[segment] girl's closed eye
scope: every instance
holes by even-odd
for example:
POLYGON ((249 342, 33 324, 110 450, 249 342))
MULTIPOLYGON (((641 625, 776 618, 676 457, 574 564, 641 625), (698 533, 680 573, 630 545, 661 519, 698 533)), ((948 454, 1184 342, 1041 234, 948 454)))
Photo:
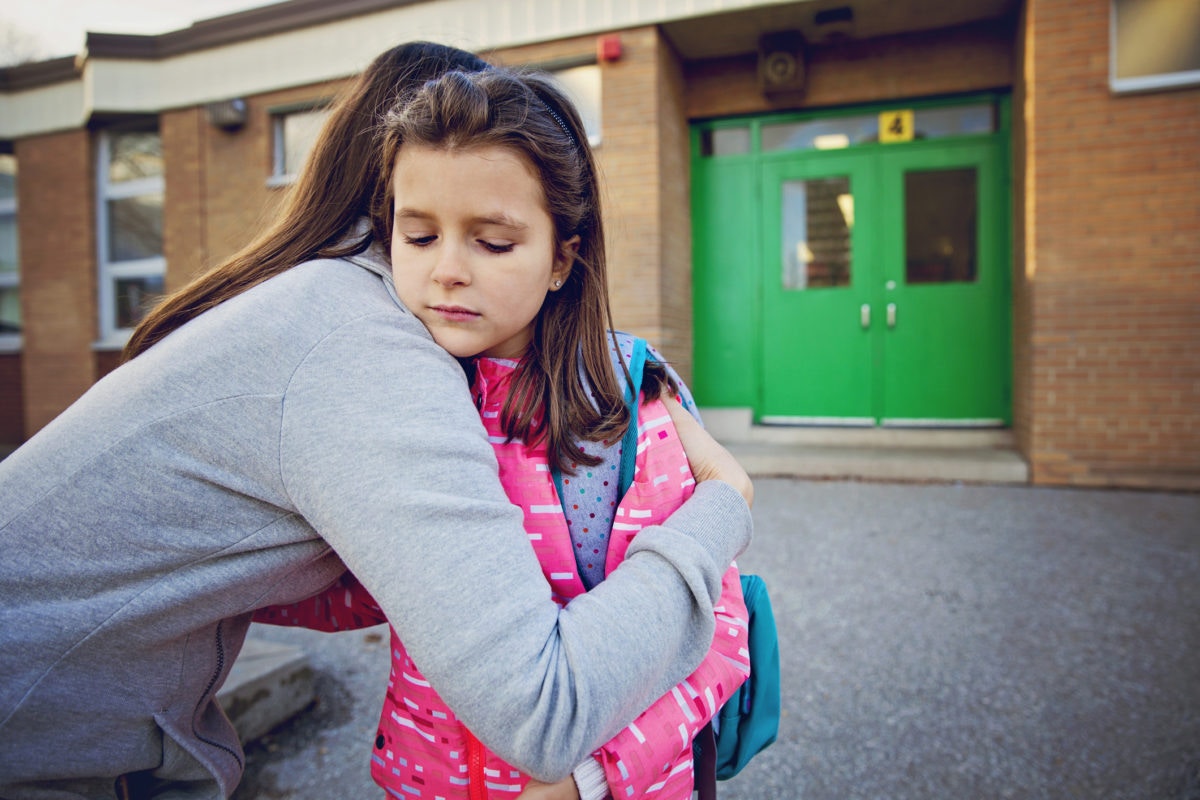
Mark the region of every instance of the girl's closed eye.
POLYGON ((405 243, 411 245, 419 247, 424 247, 433 243, 437 237, 431 234, 427 235, 420 235, 404 234, 403 236, 405 243))
POLYGON ((493 254, 502 254, 512 252, 516 243, 508 242, 500 242, 490 241, 483 239, 479 239, 478 241, 484 249, 493 254))

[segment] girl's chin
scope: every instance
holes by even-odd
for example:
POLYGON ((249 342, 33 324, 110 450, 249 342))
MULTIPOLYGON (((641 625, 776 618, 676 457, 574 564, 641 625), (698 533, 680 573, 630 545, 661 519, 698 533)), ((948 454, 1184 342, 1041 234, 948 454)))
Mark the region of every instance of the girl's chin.
POLYGON ((477 345, 463 343, 463 342, 452 337, 440 337, 434 334, 434 341, 451 355, 457 358, 463 359, 475 357, 480 355, 488 348, 477 345))
POLYGON ((435 342, 454 357, 462 359, 478 357, 486 357, 508 359, 519 359, 528 347, 528 342, 518 343, 509 338, 503 341, 485 340, 481 337, 466 335, 465 331, 434 326, 428 326, 435 342))
POLYGON ((480 355, 480 351, 473 348, 466 348, 447 346, 439 342, 438 344, 444 348, 448 353, 456 358, 465 359, 474 357, 480 355))

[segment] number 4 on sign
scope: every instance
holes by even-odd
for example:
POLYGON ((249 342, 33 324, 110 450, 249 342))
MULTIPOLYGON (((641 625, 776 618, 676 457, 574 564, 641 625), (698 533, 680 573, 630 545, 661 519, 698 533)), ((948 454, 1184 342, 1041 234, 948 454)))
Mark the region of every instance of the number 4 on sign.
POLYGON ((912 141, 914 136, 913 115, 912 110, 896 110, 881 113, 879 117, 879 142, 884 143, 905 142, 912 141))

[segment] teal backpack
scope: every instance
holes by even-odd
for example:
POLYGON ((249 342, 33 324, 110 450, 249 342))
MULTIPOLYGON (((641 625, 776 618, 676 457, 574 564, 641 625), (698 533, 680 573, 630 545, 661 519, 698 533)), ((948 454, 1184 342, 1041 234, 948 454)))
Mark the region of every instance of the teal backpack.
MULTIPOLYGON (((748 646, 751 669, 749 678, 722 706, 715 719, 703 727, 694 741, 695 786, 699 793, 699 800, 716 800, 716 781, 732 778, 756 755, 776 740, 781 713, 781 677, 776 623, 765 582, 758 575, 741 575, 741 583, 748 615, 748 646)), ((632 483, 636 456, 638 400, 644 366, 647 356, 647 341, 637 338, 628 367, 632 381, 626 391, 626 400, 633 422, 625 434, 620 471, 620 497, 632 483)))

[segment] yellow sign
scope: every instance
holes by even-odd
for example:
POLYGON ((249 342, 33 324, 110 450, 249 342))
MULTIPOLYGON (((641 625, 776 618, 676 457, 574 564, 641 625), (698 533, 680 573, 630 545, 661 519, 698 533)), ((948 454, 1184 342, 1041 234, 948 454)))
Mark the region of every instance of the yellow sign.
POLYGON ((879 114, 879 142, 886 143, 905 142, 912 141, 914 135, 913 110, 893 110, 879 114))

